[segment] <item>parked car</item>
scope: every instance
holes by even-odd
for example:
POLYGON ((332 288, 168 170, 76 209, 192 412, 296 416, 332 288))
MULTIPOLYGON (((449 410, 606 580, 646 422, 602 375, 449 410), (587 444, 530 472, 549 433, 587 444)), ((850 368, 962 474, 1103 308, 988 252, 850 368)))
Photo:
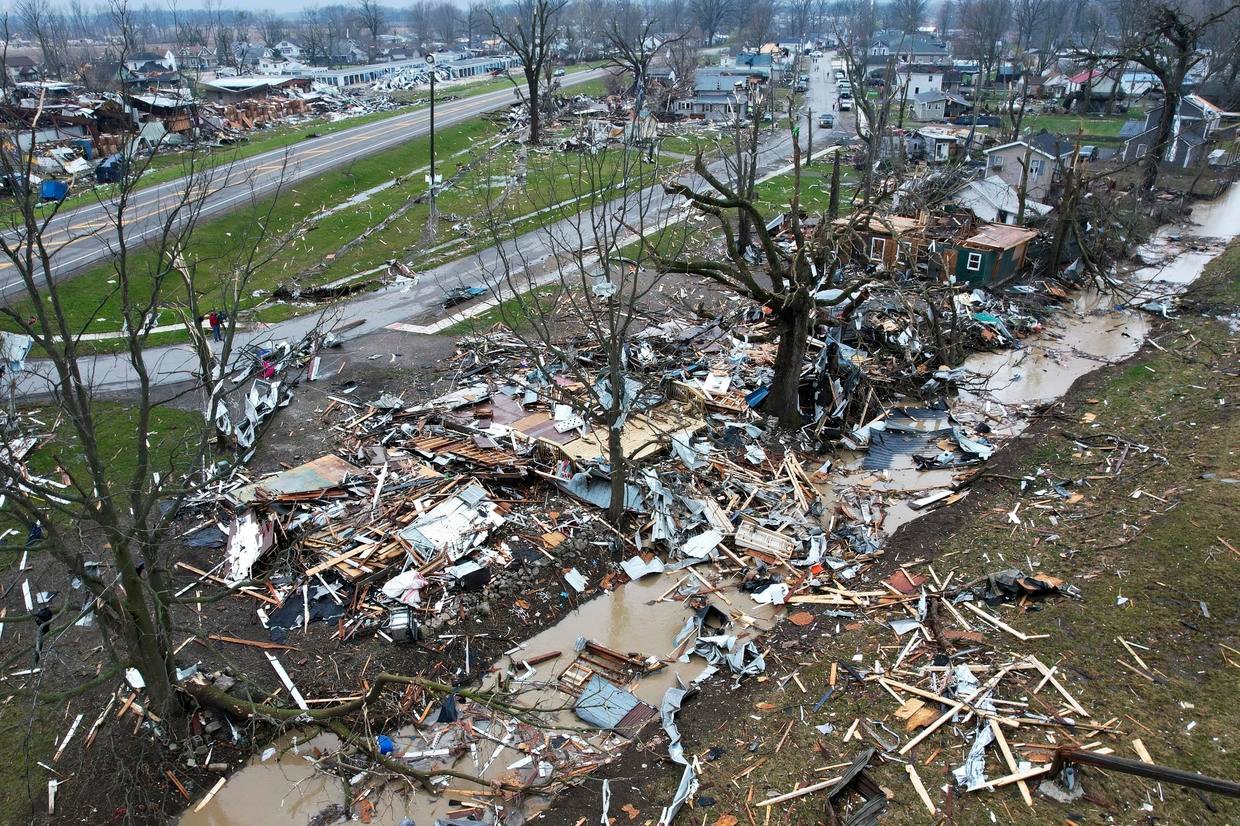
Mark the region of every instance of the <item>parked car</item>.
POLYGON ((847 98, 842 97, 839 101, 839 105, 840 111, 852 111, 852 101, 851 97, 847 98))
POLYGON ((445 309, 453 307, 483 295, 489 291, 484 287, 459 287, 446 291, 442 305, 445 309))
MULTIPOLYGON (((976 125, 984 127, 998 127, 1002 125, 1002 121, 1000 117, 992 115, 978 115, 976 118, 976 125)), ((970 115, 963 115, 955 118, 952 122, 958 125, 974 125, 974 116, 970 115)))
POLYGON ((819 127, 824 128, 834 128, 834 116, 829 113, 824 113, 819 115, 818 122, 819 127))
POLYGON ((553 77, 561 77, 565 76, 566 72, 564 68, 560 67, 555 69, 553 73, 553 77))
POLYGON ((850 90, 844 90, 839 93, 839 97, 841 101, 846 100, 852 100, 853 96, 850 90))

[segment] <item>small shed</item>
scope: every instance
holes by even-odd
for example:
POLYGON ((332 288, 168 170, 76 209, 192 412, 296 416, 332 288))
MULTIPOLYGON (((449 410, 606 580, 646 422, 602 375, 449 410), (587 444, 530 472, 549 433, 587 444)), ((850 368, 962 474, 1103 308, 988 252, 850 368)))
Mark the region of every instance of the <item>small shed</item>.
POLYGON ((1036 230, 996 223, 982 224, 972 236, 965 240, 957 242, 958 255, 955 270, 956 282, 972 284, 992 284, 1005 281, 1017 274, 1024 265, 1029 243, 1040 234, 1036 230))

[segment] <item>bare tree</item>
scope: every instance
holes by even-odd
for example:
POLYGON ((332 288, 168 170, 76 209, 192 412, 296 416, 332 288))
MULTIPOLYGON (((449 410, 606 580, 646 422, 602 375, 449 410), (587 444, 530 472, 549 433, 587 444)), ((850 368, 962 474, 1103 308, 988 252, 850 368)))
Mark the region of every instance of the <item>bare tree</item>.
POLYGON ((979 69, 973 92, 972 124, 966 146, 971 146, 975 132, 977 119, 985 89, 989 86, 992 75, 1002 53, 1002 42, 1008 30, 1011 16, 1011 0, 961 0, 960 13, 965 55, 977 61, 979 69))
POLYGON ((433 39, 432 4, 427 0, 419 0, 407 10, 407 17, 409 28, 418 47, 422 47, 430 43, 433 39))
POLYGON ((954 0, 942 0, 939 6, 938 15, 936 19, 936 25, 938 32, 941 37, 945 37, 955 20, 955 14, 956 6, 954 0))
MULTIPOLYGON (((1142 190, 1152 190, 1157 182, 1160 164, 1166 155, 1173 150, 1172 140, 1174 124, 1184 92, 1186 76, 1208 56, 1200 49, 1200 40, 1214 25, 1240 14, 1240 3, 1233 2, 1214 11, 1196 16, 1183 5, 1173 1, 1156 3, 1143 9, 1142 21, 1128 41, 1120 44, 1119 52, 1151 73, 1159 81, 1163 94, 1159 119, 1151 147, 1144 158, 1141 185, 1142 190)), ((1103 60, 1110 56, 1094 50, 1077 50, 1078 56, 1084 59, 1103 60)))
POLYGON ((608 519, 617 528, 623 522, 637 450, 624 440, 625 425, 634 421, 655 432, 664 430, 660 417, 643 408, 642 396, 661 380, 661 376, 638 374, 631 352, 633 337, 645 324, 647 299, 657 298, 661 274, 652 270, 641 243, 631 246, 634 237, 659 237, 665 249, 675 248, 666 210, 661 210, 654 165, 644 163, 639 148, 608 146, 598 152, 557 155, 550 162, 550 171, 569 182, 567 192, 526 192, 542 210, 570 209, 571 215, 540 230, 537 261, 527 254, 528 245, 509 243, 503 210, 492 206, 486 211, 492 218, 489 227, 498 255, 485 278, 499 302, 500 324, 521 344, 524 355, 547 376, 562 368, 581 390, 563 392, 555 385, 534 389, 572 410, 581 419, 606 462, 610 488, 608 519))
POLYGON ((433 27, 438 39, 447 44, 453 44, 459 35, 461 26, 461 13, 451 2, 440 2, 435 5, 432 14, 433 27))
MULTIPOLYGON (((874 201, 876 171, 883 154, 883 148, 891 111, 901 93, 901 84, 896 82, 896 60, 903 44, 902 38, 896 49, 889 51, 877 100, 863 93, 855 97, 854 103, 858 115, 855 120, 855 130, 865 147, 863 177, 860 192, 865 206, 874 201)), ((843 60, 849 76, 864 84, 869 75, 875 25, 874 8, 867 0, 852 0, 841 5, 835 24, 840 56, 843 60)))
POLYGON ((609 63, 629 73, 634 87, 637 91, 639 109, 648 90, 648 69, 656 55, 666 52, 685 37, 687 32, 664 34, 657 17, 646 15, 641 7, 630 0, 622 0, 614 6, 604 31, 604 36, 609 46, 609 63))
MULTIPOLYGON (((678 180, 664 185, 667 192, 686 198, 693 208, 716 223, 723 237, 724 254, 677 258, 663 254, 654 244, 646 244, 658 270, 705 277, 766 307, 779 339, 774 371, 764 409, 788 427, 800 427, 802 420, 800 409, 800 383, 816 302, 815 295, 821 274, 832 271, 839 256, 835 226, 821 219, 812 228, 803 223, 801 202, 801 155, 798 142, 793 140, 793 193, 785 215, 791 244, 777 243, 776 235, 783 227, 769 228, 772 216, 763 213, 753 198, 748 198, 724 180, 712 173, 699 152, 694 162, 694 172, 710 189, 701 192, 678 180), (739 240, 733 225, 740 213, 745 213, 757 240, 758 256, 739 240)), ((845 301, 864 285, 860 280, 845 285, 831 301, 837 303, 845 301)))
POLYGON ((372 63, 377 55, 379 38, 386 33, 388 26, 387 10, 379 0, 358 0, 355 10, 362 27, 368 31, 370 40, 369 58, 372 63))
POLYGON ((264 46, 270 49, 288 36, 288 31, 286 21, 282 16, 268 12, 262 12, 256 20, 259 37, 264 46))
MULTIPOLYGON (((41 209, 34 187, 22 187, 8 213, 9 228, 0 238, 0 253, 21 286, 24 303, 0 307, 6 325, 29 337, 43 360, 32 383, 52 397, 80 458, 58 457, 57 479, 33 476, 17 463, 0 460, 0 491, 8 502, 6 512, 45 537, 42 547, 67 576, 77 577, 87 590, 113 674, 127 666, 139 669, 153 705, 162 711, 173 703, 175 629, 172 610, 178 601, 173 589, 169 535, 178 507, 212 478, 217 435, 212 413, 226 396, 225 365, 232 365, 237 313, 252 290, 252 277, 282 246, 267 229, 273 202, 257 209, 249 233, 228 250, 193 251, 191 239, 204 207, 228 170, 198 168, 193 154, 188 156, 181 185, 148 221, 147 238, 138 229, 144 218, 138 199, 138 180, 152 162, 134 154, 128 161, 114 199, 100 202, 106 213, 101 229, 69 229, 56 207, 41 209), (92 356, 84 334, 94 315, 84 320, 74 313, 71 294, 62 288, 59 253, 86 235, 108 245, 111 292, 101 299, 120 315, 121 364, 133 375, 134 394, 126 403, 130 416, 122 445, 108 444, 103 431, 114 428, 96 390, 92 356), (158 350, 150 350, 153 331, 163 321, 181 330, 198 362, 201 380, 192 390, 169 394, 158 392, 158 350), (204 416, 197 432, 157 435, 155 422, 160 409, 186 394, 201 392, 204 416), (230 315, 221 343, 213 344, 203 332, 204 301, 230 315), (133 462, 133 472, 118 477, 111 465, 118 449, 133 462), (228 274, 215 286, 199 273, 209 260, 214 270, 228 274), (169 460, 161 464, 156 448, 174 438, 169 460)), ((33 170, 33 154, 0 153, 0 169, 9 180, 28 180, 33 170)), ((39 128, 40 110, 27 128, 31 136, 39 128)))
POLYGON ((526 97, 529 108, 529 143, 538 144, 541 139, 542 93, 543 73, 550 70, 554 44, 558 28, 558 16, 568 0, 518 0, 500 10, 487 10, 494 34, 521 60, 526 86, 526 97))
POLYGON ((738 39, 741 43, 759 47, 768 42, 772 32, 777 10, 775 0, 752 0, 736 7, 741 14, 741 19, 738 28, 738 39))
POLYGON ((322 65, 330 62, 331 52, 331 42, 330 34, 322 19, 321 13, 316 9, 306 9, 302 11, 299 31, 302 42, 303 61, 311 65, 322 65))
POLYGON ((732 13, 734 8, 733 0, 690 0, 690 7, 692 16, 703 36, 703 43, 708 46, 713 45, 715 37, 732 13))
POLYGON ((895 24, 903 31, 907 33, 916 32, 922 24, 927 12, 927 0, 893 0, 892 5, 895 24))
POLYGON ((61 78, 65 68, 65 43, 63 19, 55 8, 42 0, 19 0, 13 7, 22 29, 38 43, 43 59, 45 73, 55 78, 61 78))

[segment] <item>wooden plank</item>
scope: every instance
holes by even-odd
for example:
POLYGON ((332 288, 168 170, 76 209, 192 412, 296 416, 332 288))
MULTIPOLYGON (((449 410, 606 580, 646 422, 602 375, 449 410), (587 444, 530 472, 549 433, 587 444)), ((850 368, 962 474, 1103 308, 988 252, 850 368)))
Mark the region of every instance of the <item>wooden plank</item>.
MULTIPOLYGON (((1018 773, 1019 769, 1001 728, 995 719, 990 719, 990 727, 1006 763, 1011 773, 1018 773)), ((1022 797, 1028 808, 1033 808, 1033 803, 1027 782, 1023 779, 1016 781, 1022 797)))
POLYGON ((928 794, 925 787, 916 770, 912 764, 906 764, 905 769, 912 784, 931 816, 937 815, 937 809, 928 794))

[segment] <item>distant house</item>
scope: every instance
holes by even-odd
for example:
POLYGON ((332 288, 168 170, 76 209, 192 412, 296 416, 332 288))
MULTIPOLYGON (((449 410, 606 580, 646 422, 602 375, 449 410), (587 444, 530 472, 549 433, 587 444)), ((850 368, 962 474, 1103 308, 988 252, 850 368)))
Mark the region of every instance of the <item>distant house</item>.
MULTIPOLYGON (((988 222, 1015 225, 1020 212, 1019 193, 1017 189, 1009 184, 996 174, 983 179, 971 181, 952 194, 949 201, 972 212, 978 219, 988 222)), ((1052 210, 1051 206, 1027 197, 1025 201, 1025 219, 1047 215, 1052 210)))
POLYGON ((147 51, 140 51, 125 56, 123 62, 126 69, 135 72, 150 70, 147 64, 152 64, 157 67, 168 69, 174 68, 174 61, 170 60, 171 54, 161 55, 147 51))
POLYGON ((911 96, 910 101, 913 117, 921 121, 939 121, 965 114, 971 110, 971 105, 962 97, 954 93, 937 91, 928 91, 911 96))
POLYGON ((256 69, 268 54, 268 50, 261 45, 241 42, 233 45, 233 51, 236 65, 244 69, 256 69))
POLYGON ((1019 189, 1024 174, 1026 196, 1037 201, 1048 201, 1064 166, 1071 158, 1074 151, 1073 143, 1044 131, 1029 140, 1014 141, 984 150, 986 161, 986 175, 997 177, 1010 186, 1019 189), (1028 173, 1022 173, 1022 165, 1027 157, 1028 161, 1028 173))
MULTIPOLYGON (((1163 157, 1164 162, 1185 168, 1198 164, 1207 156, 1211 138, 1225 113, 1216 106, 1198 95, 1188 95, 1181 98, 1172 123, 1170 138, 1163 157)), ((1163 113, 1163 105, 1152 107, 1146 115, 1143 129, 1125 141, 1122 160, 1129 163, 1143 157, 1155 149, 1159 126, 1163 113)))
POLYGON ((4 58, 4 70, 10 83, 17 83, 38 80, 40 75, 38 63, 31 57, 24 55, 9 55, 4 58))
POLYGON ((957 89, 959 85, 959 72, 954 72, 951 68, 930 64, 901 64, 896 71, 897 83, 904 89, 910 98, 925 92, 939 92, 944 91, 944 83, 949 75, 954 75, 957 89))
POLYGON ((275 44, 272 50, 285 58, 293 60, 300 60, 305 52, 304 45, 299 39, 292 38, 282 40, 275 44))
POLYGON ((871 39, 869 51, 871 64, 885 64, 890 56, 894 55, 898 61, 911 64, 935 64, 950 63, 951 52, 948 46, 935 35, 923 32, 907 33, 897 29, 878 31, 871 39))
POLYGON ((692 95, 676 102, 674 111, 694 117, 701 117, 709 119, 730 119, 744 114, 747 106, 749 82, 747 78, 719 68, 696 70, 692 95))

